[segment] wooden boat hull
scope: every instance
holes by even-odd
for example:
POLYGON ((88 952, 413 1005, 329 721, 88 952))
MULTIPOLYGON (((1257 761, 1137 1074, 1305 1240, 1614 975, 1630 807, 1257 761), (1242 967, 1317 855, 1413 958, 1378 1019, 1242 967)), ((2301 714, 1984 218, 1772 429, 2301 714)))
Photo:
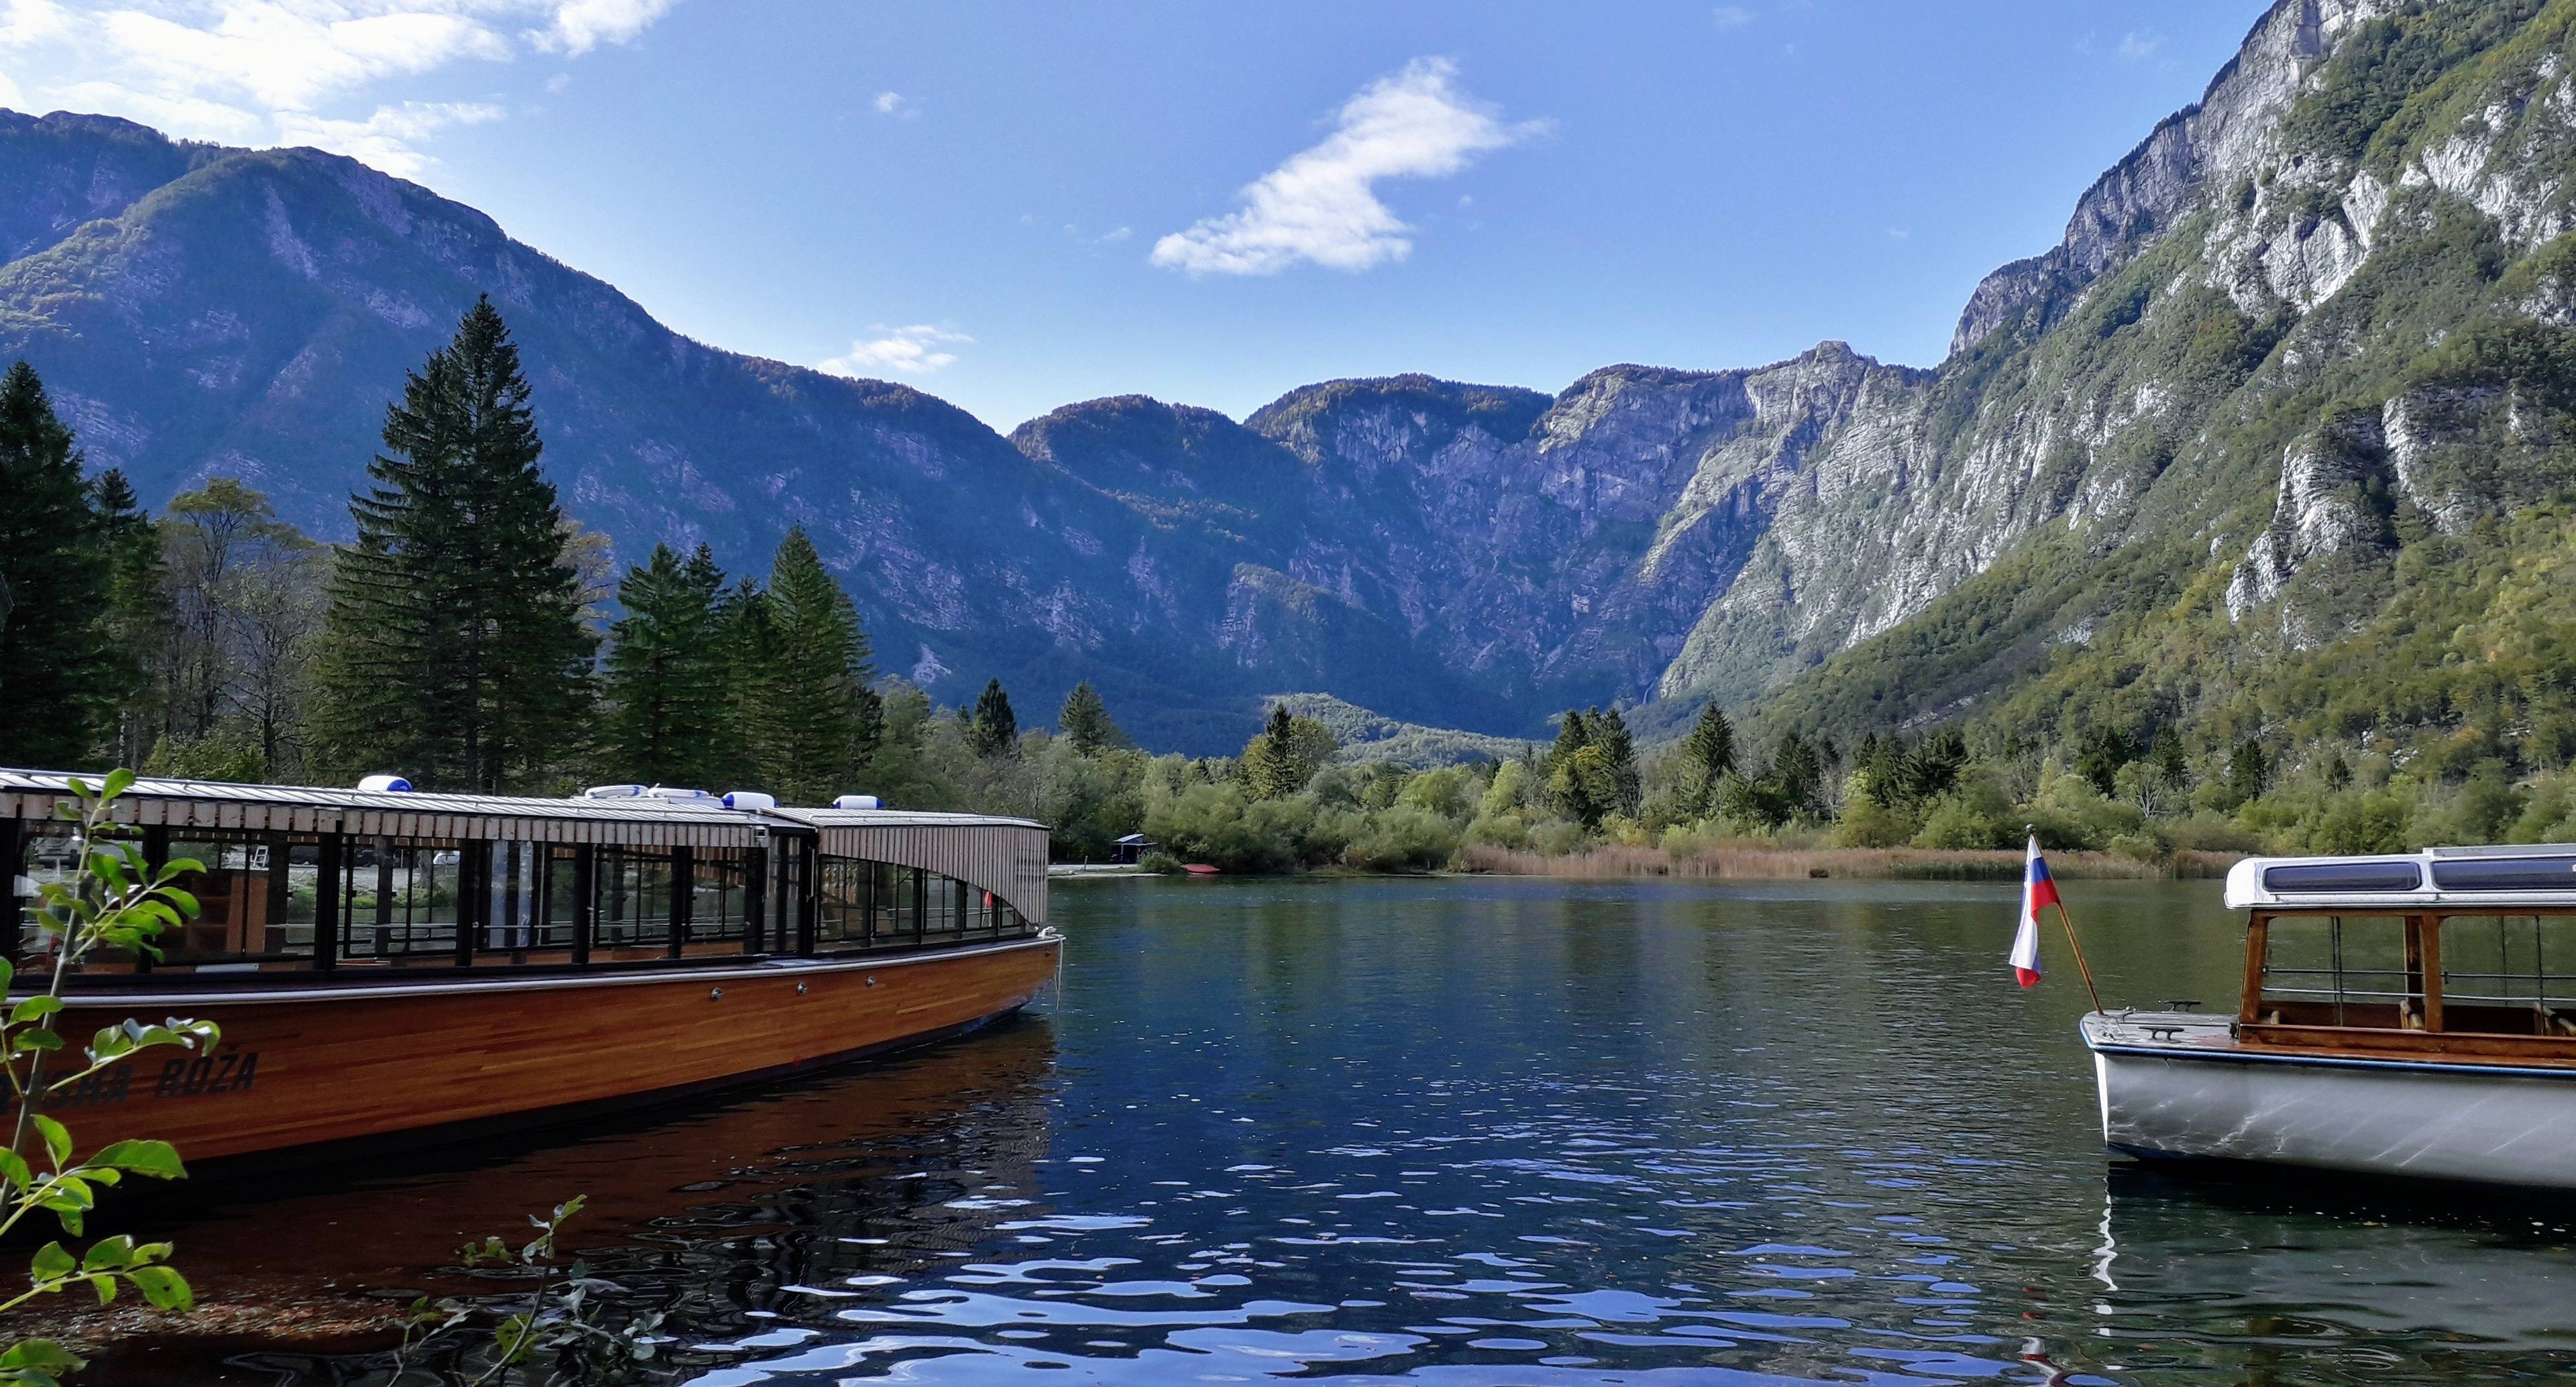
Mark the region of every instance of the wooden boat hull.
POLYGON ((2087 1017, 2083 1036, 2094 1057, 2106 1144, 2141 1158, 2192 1158, 2265 1163, 2366 1175, 2436 1179, 2576 1191, 2576 1069, 2535 1064, 2284 1052, 2235 1042, 2224 1019, 2176 1014, 2087 1017))
POLYGON ((226 993, 211 990, 74 999, 60 1030, 76 1046, 95 1029, 124 1020, 187 1016, 219 1022, 224 1037, 211 1054, 155 1050, 48 1103, 86 1150, 125 1136, 171 1140, 189 1162, 515 1121, 756 1078, 950 1034, 1022 1007, 1056 975, 1061 940, 1050 935, 932 953, 868 959, 778 958, 682 971, 486 979, 226 993))

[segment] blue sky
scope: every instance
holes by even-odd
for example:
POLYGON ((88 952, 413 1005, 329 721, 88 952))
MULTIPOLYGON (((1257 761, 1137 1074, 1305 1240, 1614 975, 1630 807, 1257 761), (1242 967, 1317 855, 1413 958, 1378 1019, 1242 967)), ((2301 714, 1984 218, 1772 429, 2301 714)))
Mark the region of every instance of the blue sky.
POLYGON ((1064 402, 1130 392, 1244 413, 1310 380, 1410 371, 1556 391, 1595 366, 1624 361, 1706 368, 1760 364, 1836 337, 1885 360, 1933 365, 1969 290, 1988 269, 2053 244, 2079 191, 2165 115, 2196 97, 2262 11, 2252 0, 1750 0, 1746 3, 1070 4, 824 0, 0 0, 0 105, 110 111, 203 139, 335 147, 487 211, 516 237, 615 284, 675 329, 727 348, 917 384, 1004 428, 1064 402))

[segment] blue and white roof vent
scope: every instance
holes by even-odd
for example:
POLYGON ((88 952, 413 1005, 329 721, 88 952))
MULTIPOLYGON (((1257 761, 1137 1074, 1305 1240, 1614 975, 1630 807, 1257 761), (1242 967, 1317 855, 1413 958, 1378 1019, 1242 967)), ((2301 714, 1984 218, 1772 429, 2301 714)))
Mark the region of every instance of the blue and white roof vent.
POLYGON ((876 810, 884 807, 879 796, 860 794, 846 794, 837 797, 832 804, 835 809, 850 810, 876 810))
POLYGON ((775 809, 777 802, 775 796, 762 792, 738 790, 724 794, 721 800, 728 809, 757 812, 775 809))
POLYGON ((372 774, 361 779, 357 787, 359 791, 371 793, 409 793, 414 788, 408 779, 398 775, 388 774, 372 774))

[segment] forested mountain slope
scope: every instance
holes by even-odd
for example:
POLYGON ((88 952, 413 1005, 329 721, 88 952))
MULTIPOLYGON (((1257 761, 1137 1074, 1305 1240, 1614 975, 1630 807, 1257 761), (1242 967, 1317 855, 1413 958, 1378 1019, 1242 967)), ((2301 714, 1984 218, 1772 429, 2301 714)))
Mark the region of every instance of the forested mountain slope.
POLYGON ((1964 438, 2026 439, 2001 476, 2027 497, 2026 538, 1903 624, 1861 644, 1767 700, 1774 722, 1857 728, 1922 721, 1976 708, 1994 726, 2074 741, 2107 733, 2138 747, 2171 732, 2207 748, 2246 738, 2462 776, 2482 765, 2563 765, 2576 747, 2576 241, 2569 234, 2576 156, 2576 4, 2501 0, 2485 4, 2283 5, 2267 23, 2295 61, 2263 85, 2270 115, 2222 124, 2186 115, 2130 164, 2173 170, 2143 233, 2113 253, 2067 250, 2007 271, 1980 293, 1938 387, 1964 438), (2106 268, 2080 289, 2066 275, 2089 256, 2106 268))

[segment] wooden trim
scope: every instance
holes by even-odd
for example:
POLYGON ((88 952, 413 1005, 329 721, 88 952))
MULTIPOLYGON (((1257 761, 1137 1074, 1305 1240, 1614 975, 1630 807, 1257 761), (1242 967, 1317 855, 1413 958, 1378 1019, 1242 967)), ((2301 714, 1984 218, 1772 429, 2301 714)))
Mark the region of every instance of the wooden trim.
MULTIPOLYGON (((338 981, 362 976, 362 970, 344 966, 330 983, 257 989, 79 990, 66 995, 67 1006, 145 1008, 324 1003, 434 995, 484 995, 577 989, 805 976, 818 973, 872 972, 1016 950, 1060 947, 1062 935, 1044 932, 1024 937, 886 955, 823 955, 811 960, 776 955, 757 960, 732 960, 723 965, 695 964, 678 969, 661 966, 658 954, 638 955, 653 966, 625 970, 555 971, 539 977, 509 977, 522 969, 496 966, 468 979, 417 971, 410 975, 437 979, 415 982, 338 981)), ((406 970, 388 970, 376 976, 399 976, 406 970)))
POLYGON ((2259 1020, 2265 964, 2267 955, 2269 915, 2258 912, 2249 917, 2246 938, 2246 953, 2239 1019, 2240 1025, 2253 1025, 2259 1020))
POLYGON ((2390 1028, 2255 1024, 2238 1027, 2238 1040, 2267 1049, 2281 1048, 2320 1055, 2416 1055, 2513 1060, 2517 1062, 2576 1067, 2576 1038, 2557 1036, 2522 1036, 2481 1033, 2439 1034, 2390 1028))
POLYGON ((2441 927, 2444 916, 2434 915, 2419 917, 2425 1011, 2425 1028, 2428 1033, 2441 1033, 2446 1030, 2441 955, 2441 927))

